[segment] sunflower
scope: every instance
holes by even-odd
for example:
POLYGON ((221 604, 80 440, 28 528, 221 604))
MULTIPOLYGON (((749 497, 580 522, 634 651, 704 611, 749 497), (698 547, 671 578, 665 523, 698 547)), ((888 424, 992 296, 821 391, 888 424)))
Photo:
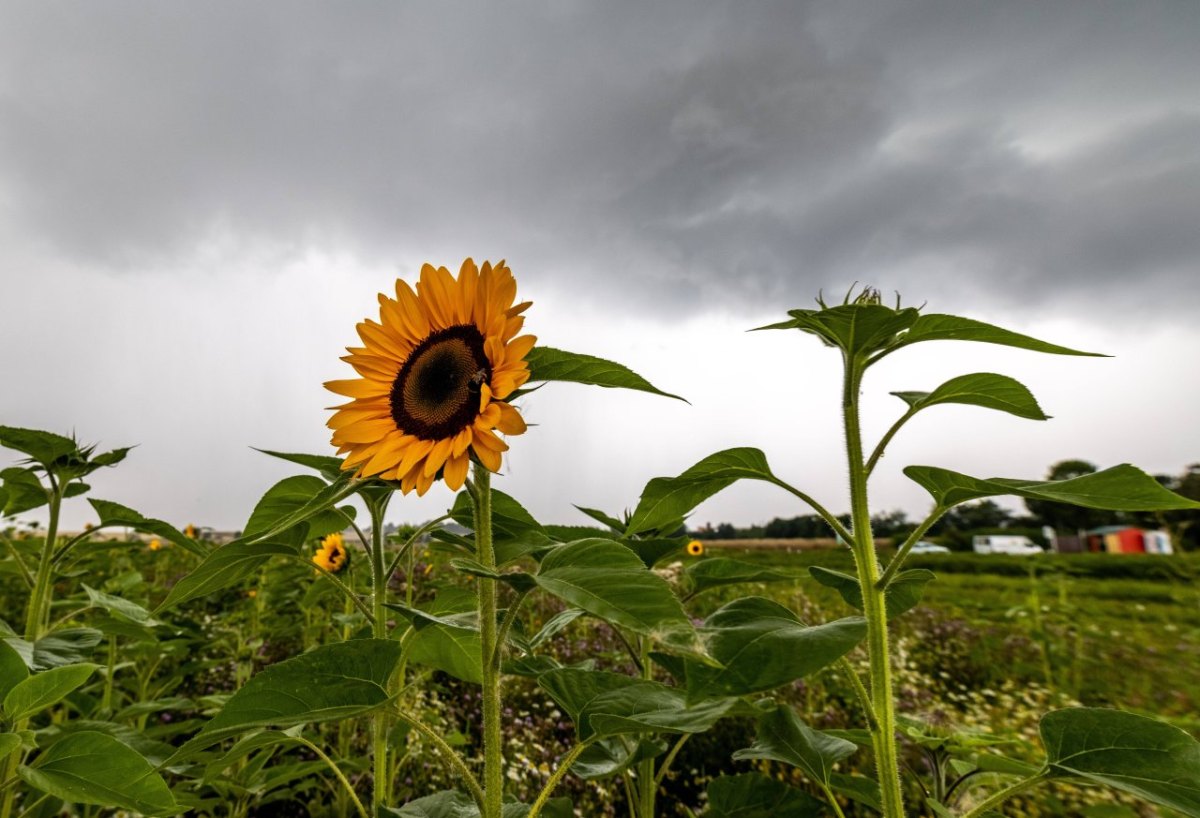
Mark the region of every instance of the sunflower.
POLYGON ((691 540, 686 547, 687 554, 691 556, 702 556, 704 553, 704 546, 702 542, 698 540, 691 540))
POLYGON ((162 548, 162 544, 160 540, 156 539, 151 539, 148 544, 148 549, 152 551, 157 551, 162 548))
POLYGON ((423 266, 415 291, 403 280, 396 280, 395 299, 381 293, 379 322, 367 319, 356 326, 364 347, 350 347, 344 358, 362 377, 328 382, 327 389, 352 400, 337 407, 327 425, 333 430, 331 442, 345 458, 342 467, 358 476, 400 481, 402 491, 423 494, 440 478, 453 490, 463 487, 471 460, 497 472, 508 445, 496 434, 521 435, 527 427, 519 412, 505 401, 530 378, 526 357, 537 339, 531 335, 519 335, 530 301, 514 305, 517 284, 505 263, 477 265, 467 258, 456 279, 445 267, 423 266))
POLYGON ((331 573, 338 573, 347 565, 349 555, 344 543, 343 534, 335 532, 326 536, 317 551, 312 558, 313 563, 331 573))
POLYGON ((191 539, 196 539, 197 533, 198 533, 196 527, 190 523, 185 527, 184 532, 185 536, 191 539))

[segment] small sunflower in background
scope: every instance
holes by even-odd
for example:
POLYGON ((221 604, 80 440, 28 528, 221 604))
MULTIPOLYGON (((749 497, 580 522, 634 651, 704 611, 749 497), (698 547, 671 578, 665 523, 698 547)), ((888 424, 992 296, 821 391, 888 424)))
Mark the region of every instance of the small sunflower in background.
POLYGON ((196 539, 198 533, 197 529, 193 524, 189 523, 184 530, 184 534, 190 539, 196 539))
POLYGON ((687 543, 686 550, 687 554, 694 557, 703 556, 705 549, 703 543, 698 540, 692 540, 687 543))
POLYGON ((148 544, 148 549, 151 551, 157 551, 162 548, 162 544, 160 540, 156 539, 151 539, 148 544))
POLYGON ((396 280, 395 298, 379 294, 379 322, 367 319, 356 326, 364 346, 347 348, 350 355, 343 357, 362 377, 325 383, 327 389, 352 400, 337 407, 327 424, 332 430, 332 443, 345 458, 342 468, 358 476, 400 481, 402 492, 424 494, 437 479, 456 491, 464 485, 472 459, 494 472, 499 470, 508 445, 495 434, 516 435, 526 432, 526 422, 506 399, 530 378, 526 356, 537 341, 533 335, 520 335, 529 301, 514 305, 517 284, 505 262, 476 264, 467 258, 456 279, 445 267, 423 266, 415 291, 403 280, 396 280))
POLYGON ((314 564, 331 573, 338 573, 348 564, 349 555, 344 543, 344 539, 342 533, 332 533, 324 538, 316 553, 311 559, 314 564))

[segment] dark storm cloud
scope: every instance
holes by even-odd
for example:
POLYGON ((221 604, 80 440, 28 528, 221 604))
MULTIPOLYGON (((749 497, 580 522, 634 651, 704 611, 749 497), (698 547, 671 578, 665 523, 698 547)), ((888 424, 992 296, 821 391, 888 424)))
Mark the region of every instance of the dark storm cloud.
POLYGON ((118 271, 186 256, 213 233, 285 246, 344 245, 375 264, 452 248, 517 258, 527 279, 598 280, 590 294, 600 297, 627 285, 651 305, 668 296, 676 308, 807 301, 815 290, 867 278, 924 297, 934 286, 972 297, 1060 299, 1093 292, 1150 305, 1174 285, 1173 305, 1195 306, 1200 290, 1192 284, 1200 243, 1189 221, 1200 205, 1199 5, 1180 3, 946 3, 639 4, 477 4, 9 4, 0 18, 0 181, 9 221, 70 257, 118 271))

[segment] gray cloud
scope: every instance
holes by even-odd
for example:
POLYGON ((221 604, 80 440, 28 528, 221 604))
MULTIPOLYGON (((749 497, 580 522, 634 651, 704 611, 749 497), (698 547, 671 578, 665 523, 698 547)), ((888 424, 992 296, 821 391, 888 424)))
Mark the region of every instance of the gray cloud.
POLYGON ((531 282, 567 285, 602 300, 625 288, 650 305, 668 298, 678 311, 807 302, 817 288, 841 289, 852 279, 869 279, 923 298, 935 289, 963 303, 994 296, 1015 304, 1118 297, 1147 308, 1169 287, 1174 307, 1195 308, 1200 289, 1192 285, 1200 243, 1188 220, 1200 204, 1199 7, 1191 3, 941 3, 654 4, 617 12, 606 4, 400 6, 395 4, 8 4, 0 20, 0 182, 9 223, 56 253, 110 271, 170 268, 208 241, 264 243, 284 254, 337 247, 378 266, 448 252, 513 257, 531 282))

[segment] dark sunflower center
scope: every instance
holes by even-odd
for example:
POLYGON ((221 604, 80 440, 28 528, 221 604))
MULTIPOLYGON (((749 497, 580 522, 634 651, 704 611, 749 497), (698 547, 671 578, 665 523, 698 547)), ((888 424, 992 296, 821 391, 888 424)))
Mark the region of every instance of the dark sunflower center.
POLYGON ((411 353, 397 375, 392 387, 390 397, 392 415, 399 430, 422 439, 435 440, 450 437, 472 423, 479 412, 480 386, 491 379, 491 368, 485 353, 483 336, 474 325, 459 325, 435 332, 422 341, 411 353))

